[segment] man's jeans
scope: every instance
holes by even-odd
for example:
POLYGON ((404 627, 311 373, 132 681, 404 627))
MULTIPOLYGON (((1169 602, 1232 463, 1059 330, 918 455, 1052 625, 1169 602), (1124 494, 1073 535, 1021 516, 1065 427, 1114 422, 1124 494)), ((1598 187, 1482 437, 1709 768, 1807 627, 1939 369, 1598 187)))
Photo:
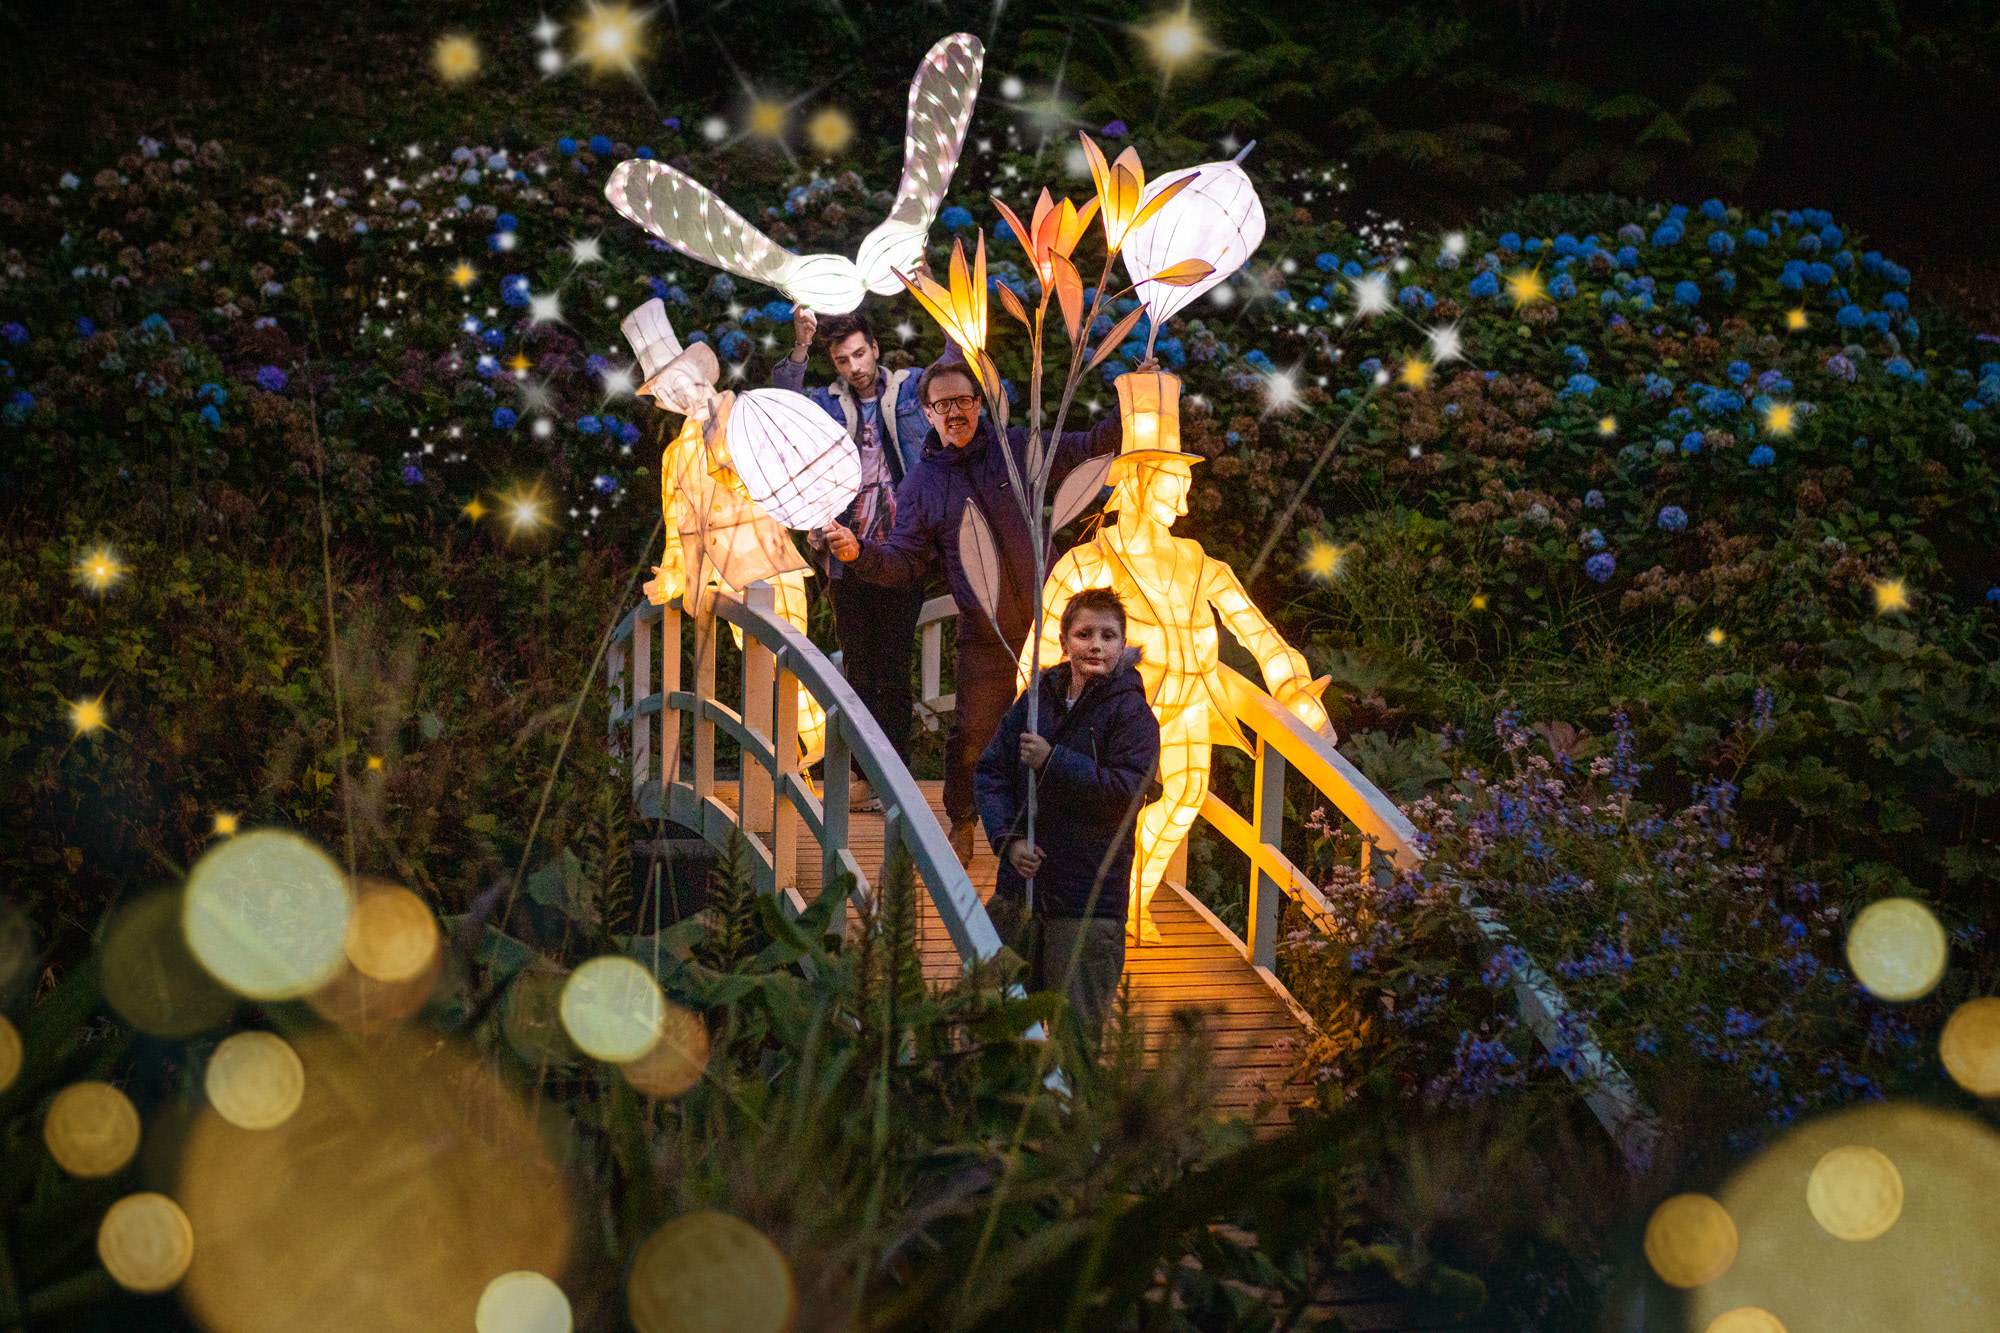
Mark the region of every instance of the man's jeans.
POLYGON ((923 588, 898 588, 871 584, 851 574, 828 580, 825 586, 832 606, 846 680, 880 726, 898 756, 907 764, 913 717, 912 665, 917 623, 924 600, 923 588))

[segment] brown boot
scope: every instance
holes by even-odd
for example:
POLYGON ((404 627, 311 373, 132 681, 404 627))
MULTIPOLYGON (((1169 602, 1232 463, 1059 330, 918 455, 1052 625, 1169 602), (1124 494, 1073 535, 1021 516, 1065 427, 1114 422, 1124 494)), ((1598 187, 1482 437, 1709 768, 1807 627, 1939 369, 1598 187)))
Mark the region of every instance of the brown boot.
POLYGON ((973 855, 975 819, 970 817, 953 821, 949 836, 950 846, 962 865, 969 871, 973 855))

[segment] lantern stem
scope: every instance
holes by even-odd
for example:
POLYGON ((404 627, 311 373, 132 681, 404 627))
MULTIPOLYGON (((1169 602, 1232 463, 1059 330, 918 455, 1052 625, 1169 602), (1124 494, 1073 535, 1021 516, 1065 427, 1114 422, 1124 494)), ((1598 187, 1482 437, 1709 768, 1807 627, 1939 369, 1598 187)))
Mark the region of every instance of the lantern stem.
POLYGON ((1257 141, 1253 139, 1242 148, 1235 156, 1232 160, 1239 164, 1244 161, 1257 144, 1257 141))

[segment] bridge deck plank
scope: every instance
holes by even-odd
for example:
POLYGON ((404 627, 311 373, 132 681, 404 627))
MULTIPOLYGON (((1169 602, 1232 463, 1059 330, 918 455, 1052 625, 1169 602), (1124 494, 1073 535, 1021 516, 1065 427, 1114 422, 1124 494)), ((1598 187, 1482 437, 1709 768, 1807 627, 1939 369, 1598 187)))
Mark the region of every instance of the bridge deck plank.
MULTIPOLYGON (((1200 1008, 1211 1045, 1221 1105, 1236 1115, 1256 1115, 1260 1132, 1273 1133, 1286 1124, 1289 1106, 1310 1098, 1310 1089, 1289 1081, 1293 1048, 1305 1035, 1294 1013, 1253 971, 1240 953, 1170 886, 1163 886, 1151 905, 1161 942, 1128 947, 1125 980, 1131 991, 1131 1012, 1145 1027, 1144 1048, 1151 1059, 1163 1047, 1176 1008, 1200 1008)), ((961 962, 928 895, 920 894, 920 955, 927 980, 943 985, 957 974, 961 962)), ((850 816, 848 845, 857 863, 872 881, 880 874, 883 850, 882 815, 856 811, 850 816)), ((801 832, 798 859, 798 891, 809 902, 820 890, 820 859, 810 837, 801 832)), ((979 831, 970 876, 984 899, 992 894, 999 864, 979 831)), ((937 818, 944 820, 941 781, 919 782, 937 818)), ((717 794, 733 806, 736 785, 717 783, 717 794)))

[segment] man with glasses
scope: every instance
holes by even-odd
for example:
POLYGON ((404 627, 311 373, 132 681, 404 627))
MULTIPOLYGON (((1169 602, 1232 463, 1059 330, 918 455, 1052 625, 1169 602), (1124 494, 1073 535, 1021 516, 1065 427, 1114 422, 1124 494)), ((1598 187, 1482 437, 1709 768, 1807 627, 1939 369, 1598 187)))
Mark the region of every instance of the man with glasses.
MULTIPOLYGON (((859 312, 819 317, 802 305, 795 310, 795 349, 773 367, 772 386, 806 394, 846 429, 856 445, 861 465, 861 490, 839 521, 864 540, 880 540, 893 529, 896 489, 920 457, 929 426, 919 400, 919 370, 884 371, 879 365, 880 347, 870 321, 859 312), (838 377, 827 387, 805 390, 806 366, 816 332, 832 361, 838 377)), ((913 720, 911 673, 916 631, 925 592, 920 580, 908 586, 884 586, 851 576, 839 560, 824 560, 825 588, 833 613, 844 675, 906 765, 913 720)), ((859 773, 849 789, 853 809, 880 809, 880 803, 859 773)), ((817 564, 822 564, 825 541, 817 531, 809 535, 817 564)))
MULTIPOLYGON (((866 540, 838 522, 823 531, 829 551, 863 581, 889 587, 919 587, 934 563, 941 560, 959 613, 956 640, 954 714, 946 749, 944 798, 954 852, 969 866, 977 813, 972 779, 980 756, 1017 693, 1017 659, 1033 623, 1035 560, 1028 529, 1001 447, 1011 451, 1017 471, 1026 479, 1027 427, 1009 427, 1004 445, 983 412, 978 383, 955 346, 923 373, 918 394, 931 427, 921 457, 897 489, 894 525, 886 537, 866 540), (991 529, 1000 560, 1000 588, 994 624, 978 601, 961 563, 958 535, 966 504, 976 504, 991 529)), ((1053 495, 1071 468, 1088 457, 1117 451, 1121 441, 1120 420, 1111 416, 1089 430, 1065 432, 1056 440, 1048 494, 1053 495)))

